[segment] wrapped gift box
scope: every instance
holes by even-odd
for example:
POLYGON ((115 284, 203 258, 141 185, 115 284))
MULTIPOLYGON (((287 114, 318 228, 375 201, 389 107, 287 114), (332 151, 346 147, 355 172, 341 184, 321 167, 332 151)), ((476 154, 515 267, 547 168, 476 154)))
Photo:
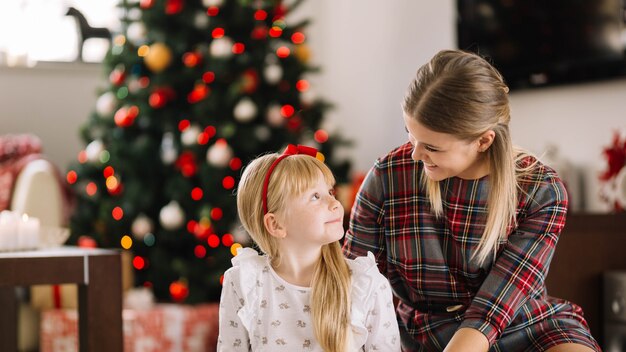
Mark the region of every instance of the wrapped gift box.
MULTIPOLYGON (((174 304, 157 304, 151 309, 143 310, 123 309, 123 315, 124 352, 164 352, 168 351, 177 352, 204 352, 216 350, 218 330, 218 304, 206 304, 194 306, 174 304)), ((42 312, 40 335, 40 352, 62 352, 78 351, 78 315, 76 309, 53 309, 42 312)))

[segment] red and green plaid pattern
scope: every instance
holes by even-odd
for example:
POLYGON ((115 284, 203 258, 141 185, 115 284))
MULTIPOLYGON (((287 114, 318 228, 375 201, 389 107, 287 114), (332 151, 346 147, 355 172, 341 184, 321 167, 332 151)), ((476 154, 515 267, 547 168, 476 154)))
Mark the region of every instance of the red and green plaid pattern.
MULTIPOLYGON (((485 226, 487 213, 488 176, 475 180, 452 178, 440 182, 444 214, 439 220, 431 213, 428 199, 420 184, 423 164, 411 159, 412 144, 406 143, 377 161, 364 180, 353 208, 349 228, 344 241, 344 251, 348 257, 364 256, 369 251, 374 253, 382 273, 388 277, 399 300, 397 312, 406 350, 441 351, 457 329, 463 327, 476 328, 487 336, 494 349, 512 351, 520 349, 519 338, 508 340, 515 345, 507 345, 507 339, 513 332, 526 331, 528 341, 561 341, 570 339, 597 348, 579 308, 572 303, 547 296, 545 280, 559 235, 565 223, 567 208, 567 195, 560 179, 552 169, 539 163, 535 173, 520 181, 517 217, 518 227, 511 227, 506 240, 501 243, 495 260, 489 258, 483 266, 470 259, 476 251, 485 226), (455 313, 423 313, 413 308, 415 302, 463 304, 465 308, 455 313), (569 334, 567 329, 535 329, 535 324, 568 319, 578 325, 585 334, 569 334)), ((530 157, 523 161, 529 163, 535 160, 530 157)))

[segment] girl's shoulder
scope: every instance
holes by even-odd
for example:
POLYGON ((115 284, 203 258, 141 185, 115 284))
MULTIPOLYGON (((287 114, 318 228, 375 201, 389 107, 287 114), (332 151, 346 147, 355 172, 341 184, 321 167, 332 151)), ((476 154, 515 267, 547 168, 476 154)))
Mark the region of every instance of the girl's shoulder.
POLYGON ((382 289, 386 289, 389 284, 387 278, 381 274, 378 267, 374 256, 372 252, 368 252, 367 256, 362 256, 351 259, 346 259, 352 275, 352 285, 353 291, 362 292, 361 296, 368 296, 373 290, 378 288, 382 289))
POLYGON ((231 259, 232 267, 225 272, 224 277, 230 281, 236 281, 245 283, 250 282, 255 282, 255 278, 260 271, 268 270, 269 263, 266 256, 260 255, 258 252, 251 248, 239 248, 237 251, 237 255, 231 259))

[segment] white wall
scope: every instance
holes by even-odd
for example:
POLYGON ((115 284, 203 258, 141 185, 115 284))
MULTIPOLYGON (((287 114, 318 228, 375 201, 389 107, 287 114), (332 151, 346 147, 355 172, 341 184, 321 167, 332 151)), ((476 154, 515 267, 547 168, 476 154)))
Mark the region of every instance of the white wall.
POLYGON ((79 138, 79 126, 86 121, 97 100, 96 87, 104 84, 104 75, 97 64, 41 64, 34 69, 0 67, 0 134, 32 132, 42 139, 44 154, 63 169, 71 162, 75 160, 79 151, 84 147, 79 138))
MULTIPOLYGON (((327 115, 328 127, 338 129, 355 142, 355 147, 347 152, 354 161, 356 171, 366 171, 376 158, 406 139, 399 106, 404 92, 418 67, 424 63, 438 50, 455 47, 455 0, 421 2, 405 0, 382 2, 369 0, 307 0, 295 15, 309 17, 314 21, 306 33, 313 52, 313 62, 321 67, 322 73, 311 78, 317 93, 336 105, 327 115)), ((595 173, 605 167, 600 150, 610 142, 614 128, 626 127, 625 109, 626 79, 511 92, 513 139, 518 144, 540 155, 549 143, 557 144, 561 155, 585 173, 587 210, 602 211, 606 208, 597 199, 597 179, 595 173)), ((97 65, 61 66, 47 64, 44 68, 24 69, 0 68, 0 133, 32 131, 43 139, 45 150, 56 163, 66 166, 83 146, 78 139, 78 126, 87 119, 97 100, 96 89, 105 79, 97 65)))

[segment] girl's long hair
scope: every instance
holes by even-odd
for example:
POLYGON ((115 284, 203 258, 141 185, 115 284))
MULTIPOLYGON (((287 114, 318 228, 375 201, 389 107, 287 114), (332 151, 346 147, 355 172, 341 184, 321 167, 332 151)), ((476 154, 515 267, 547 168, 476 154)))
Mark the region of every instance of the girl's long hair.
MULTIPOLYGON (((315 336, 324 351, 346 351, 348 345, 350 326, 350 298, 351 276, 349 268, 344 258, 339 241, 322 246, 321 256, 315 267, 311 289, 311 314, 315 336)), ((268 256, 273 267, 280 265, 281 258, 277 238, 271 235, 264 226, 262 203, 262 191, 264 179, 270 166, 279 154, 267 154, 252 161, 244 170, 237 191, 237 204, 239 216, 243 226, 263 253, 268 256)), ((278 163, 271 175, 267 195, 268 212, 285 217, 289 216, 289 211, 286 207, 287 200, 303 193, 317 182, 320 170, 329 185, 335 185, 335 179, 330 169, 322 162, 310 156, 302 155, 294 155, 285 158, 278 163)))
MULTIPOLYGON (((403 107, 404 113, 432 131, 449 134, 463 140, 473 141, 489 129, 495 131, 495 139, 486 152, 489 163, 489 193, 487 203, 488 213, 484 231, 477 251, 473 257, 482 265, 492 253, 495 257, 500 241, 504 241, 511 226, 515 225, 515 219, 518 195, 517 176, 527 172, 532 166, 521 169, 519 161, 529 154, 513 147, 509 129, 510 115, 508 96, 508 89, 500 73, 482 57, 472 53, 456 50, 443 50, 438 53, 426 64, 420 67, 404 98, 403 107)), ((432 210, 438 218, 443 215, 442 197, 438 181, 434 181, 422 174, 420 178, 428 196, 432 210)))

